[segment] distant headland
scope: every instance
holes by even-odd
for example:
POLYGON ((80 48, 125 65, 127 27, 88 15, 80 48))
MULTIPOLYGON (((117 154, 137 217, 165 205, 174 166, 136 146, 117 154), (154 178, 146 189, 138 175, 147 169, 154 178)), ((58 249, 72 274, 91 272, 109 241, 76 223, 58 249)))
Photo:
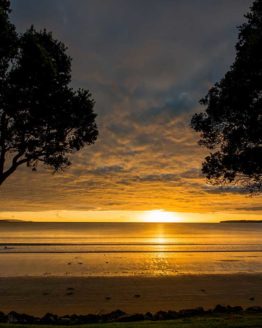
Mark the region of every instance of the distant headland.
POLYGON ((220 221, 220 223, 262 223, 262 220, 222 220, 224 221, 220 221))
POLYGON ((31 221, 23 220, 15 219, 0 219, 0 223, 24 223, 33 222, 31 221))

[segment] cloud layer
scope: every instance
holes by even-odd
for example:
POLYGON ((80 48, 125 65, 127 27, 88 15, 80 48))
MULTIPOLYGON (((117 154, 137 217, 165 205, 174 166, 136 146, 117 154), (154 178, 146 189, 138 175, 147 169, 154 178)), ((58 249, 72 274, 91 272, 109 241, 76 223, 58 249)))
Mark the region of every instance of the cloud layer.
POLYGON ((207 92, 208 88, 223 76, 234 59, 234 45, 237 39, 237 26, 243 22, 243 16, 247 11, 252 1, 246 0, 195 1, 147 0, 142 1, 134 0, 47 0, 43 1, 25 0, 12 0, 12 18, 19 30, 23 31, 33 23, 38 30, 45 27, 66 44, 73 59, 73 87, 89 88, 96 101, 100 134, 98 142, 75 155, 72 167, 63 174, 53 175, 41 168, 36 174, 25 168, 20 169, 1 189, 1 211, 42 210, 145 210, 162 208, 168 210, 191 212, 226 211, 240 211, 245 208, 250 212, 253 206, 256 213, 261 209, 258 198, 251 199, 239 193, 218 190, 207 185, 200 172, 201 164, 206 152, 197 145, 197 136, 189 127, 190 118, 193 112, 200 110, 198 102, 207 92))

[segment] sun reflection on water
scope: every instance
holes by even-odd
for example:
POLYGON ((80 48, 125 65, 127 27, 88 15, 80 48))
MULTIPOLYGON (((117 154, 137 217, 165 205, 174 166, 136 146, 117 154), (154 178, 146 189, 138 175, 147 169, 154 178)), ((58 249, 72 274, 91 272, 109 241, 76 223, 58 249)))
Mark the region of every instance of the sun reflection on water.
POLYGON ((167 242, 165 237, 161 236, 158 236, 154 238, 155 245, 156 244, 161 245, 165 245, 166 243, 167 242))

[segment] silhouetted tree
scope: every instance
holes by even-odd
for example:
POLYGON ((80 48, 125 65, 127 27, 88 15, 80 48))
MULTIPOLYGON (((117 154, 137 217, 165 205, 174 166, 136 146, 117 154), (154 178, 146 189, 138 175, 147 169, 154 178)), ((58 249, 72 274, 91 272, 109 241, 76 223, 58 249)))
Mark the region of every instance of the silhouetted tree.
POLYGON ((66 53, 66 48, 63 43, 56 40, 45 30, 38 32, 32 27, 23 34, 18 35, 9 20, 10 4, 8 0, 0 0, 0 186, 20 165, 25 164, 35 170, 39 162, 43 163, 57 171, 70 165, 69 154, 95 142, 98 133, 95 121, 96 116, 93 111, 94 103, 89 92, 82 89, 75 91, 69 86, 71 79, 71 59, 66 53))
POLYGON ((207 107, 205 112, 196 114, 192 117, 191 126, 197 131, 201 133, 201 138, 198 144, 206 146, 211 151, 210 155, 206 157, 202 167, 202 171, 213 184, 227 184, 234 183, 247 188, 252 192, 261 192, 262 188, 262 1, 258 0, 253 3, 250 12, 245 16, 248 21, 239 27, 239 37, 236 46, 236 56, 235 61, 222 80, 214 85, 209 91, 206 97, 199 102, 207 107))

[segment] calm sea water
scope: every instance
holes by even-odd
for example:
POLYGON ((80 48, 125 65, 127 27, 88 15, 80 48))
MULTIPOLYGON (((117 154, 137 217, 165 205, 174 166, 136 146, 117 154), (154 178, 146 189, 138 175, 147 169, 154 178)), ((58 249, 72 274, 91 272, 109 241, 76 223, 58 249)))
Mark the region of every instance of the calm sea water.
POLYGON ((147 276, 189 274, 262 273, 262 224, 238 224, 234 223, 230 224, 148 223, 0 223, 0 276, 127 276, 134 275, 147 276))

